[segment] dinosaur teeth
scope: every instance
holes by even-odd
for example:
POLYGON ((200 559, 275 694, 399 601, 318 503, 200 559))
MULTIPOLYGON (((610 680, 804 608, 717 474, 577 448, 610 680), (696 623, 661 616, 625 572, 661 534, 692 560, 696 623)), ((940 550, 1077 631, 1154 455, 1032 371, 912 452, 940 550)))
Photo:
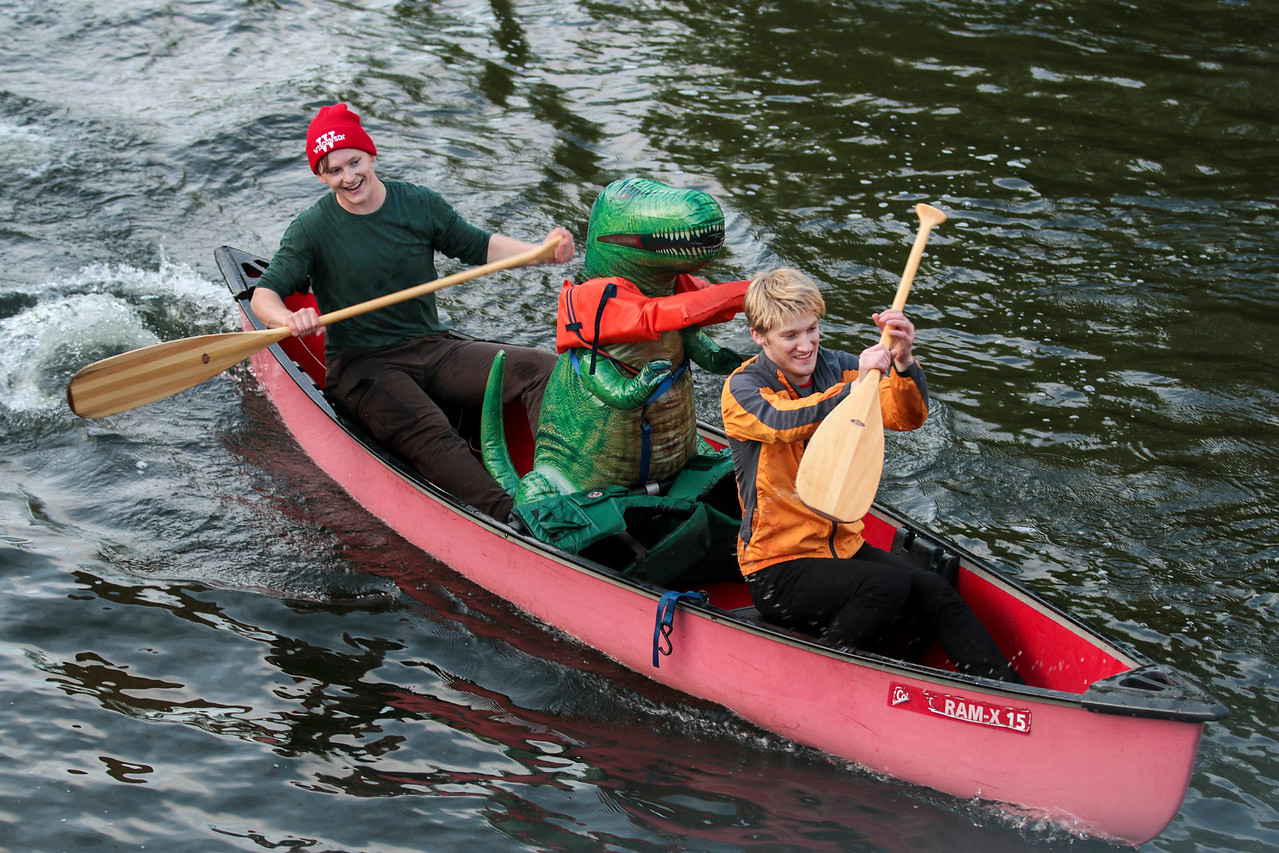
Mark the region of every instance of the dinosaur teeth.
POLYGON ((724 243, 724 232, 722 226, 712 225, 689 229, 682 229, 665 232, 646 234, 625 233, 600 235, 595 239, 600 242, 643 249, 663 255, 683 257, 698 257, 718 251, 724 243))

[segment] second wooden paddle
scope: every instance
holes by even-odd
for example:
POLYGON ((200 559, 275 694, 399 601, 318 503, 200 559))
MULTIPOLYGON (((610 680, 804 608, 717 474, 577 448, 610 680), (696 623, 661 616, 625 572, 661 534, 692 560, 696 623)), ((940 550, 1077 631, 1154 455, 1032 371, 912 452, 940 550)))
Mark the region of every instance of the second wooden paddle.
MULTIPOLYGON (((796 486, 800 500, 820 515, 838 522, 849 522, 861 519, 873 504, 882 474, 884 457, 884 436, 879 397, 880 371, 870 369, 852 391, 824 420, 808 443, 797 474, 796 486)), ((946 221, 945 213, 929 205, 920 203, 915 209, 920 225, 892 306, 896 310, 903 309, 932 228, 946 221)), ((887 346, 892 340, 886 329, 880 340, 887 346)))
MULTIPOLYGON (((207 380, 291 334, 287 327, 199 336, 161 343, 106 358, 82 368, 70 381, 67 388, 68 404, 74 413, 85 418, 98 418, 130 410, 170 396, 207 380)), ((326 325, 411 299, 494 272, 535 263, 548 263, 554 260, 555 248, 561 239, 557 236, 530 250, 490 263, 322 315, 319 324, 326 325)))

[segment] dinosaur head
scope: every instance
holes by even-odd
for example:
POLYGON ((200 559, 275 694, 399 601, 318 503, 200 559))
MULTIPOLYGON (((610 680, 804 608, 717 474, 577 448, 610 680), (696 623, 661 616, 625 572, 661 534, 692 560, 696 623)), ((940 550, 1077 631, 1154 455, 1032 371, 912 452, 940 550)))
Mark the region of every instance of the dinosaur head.
POLYGON ((632 281, 648 296, 671 295, 676 275, 701 270, 717 256, 724 243, 724 215, 713 197, 701 191, 677 188, 646 179, 629 178, 610 183, 595 200, 590 215, 584 261, 584 272, 588 278, 618 276, 632 281))

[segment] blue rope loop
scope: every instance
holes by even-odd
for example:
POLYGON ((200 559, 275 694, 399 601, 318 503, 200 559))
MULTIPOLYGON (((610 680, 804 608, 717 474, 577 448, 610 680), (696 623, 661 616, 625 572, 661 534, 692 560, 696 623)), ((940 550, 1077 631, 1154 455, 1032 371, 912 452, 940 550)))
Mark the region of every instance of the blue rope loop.
POLYGON ((677 606, 680 600, 685 600, 704 602, 707 598, 704 593, 692 591, 668 591, 662 595, 658 605, 653 644, 653 667, 659 667, 660 655, 670 655, 673 651, 671 636, 673 629, 673 622, 677 606), (661 646, 665 639, 665 649, 661 646))

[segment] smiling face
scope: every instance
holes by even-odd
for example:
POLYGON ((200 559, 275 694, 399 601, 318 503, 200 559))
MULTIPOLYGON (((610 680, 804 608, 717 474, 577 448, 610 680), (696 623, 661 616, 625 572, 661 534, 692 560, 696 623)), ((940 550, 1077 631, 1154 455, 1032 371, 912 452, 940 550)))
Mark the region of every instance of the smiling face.
POLYGON ((317 172, 319 179, 333 190, 340 205, 349 212, 360 214, 375 212, 385 199, 384 187, 375 174, 374 165, 376 157, 362 150, 351 148, 333 150, 321 161, 317 172))
POLYGON ((752 328, 750 334, 757 345, 761 346, 765 355, 777 366, 794 388, 810 383, 815 368, 820 336, 820 322, 815 312, 805 312, 784 318, 781 323, 764 333, 752 328))

